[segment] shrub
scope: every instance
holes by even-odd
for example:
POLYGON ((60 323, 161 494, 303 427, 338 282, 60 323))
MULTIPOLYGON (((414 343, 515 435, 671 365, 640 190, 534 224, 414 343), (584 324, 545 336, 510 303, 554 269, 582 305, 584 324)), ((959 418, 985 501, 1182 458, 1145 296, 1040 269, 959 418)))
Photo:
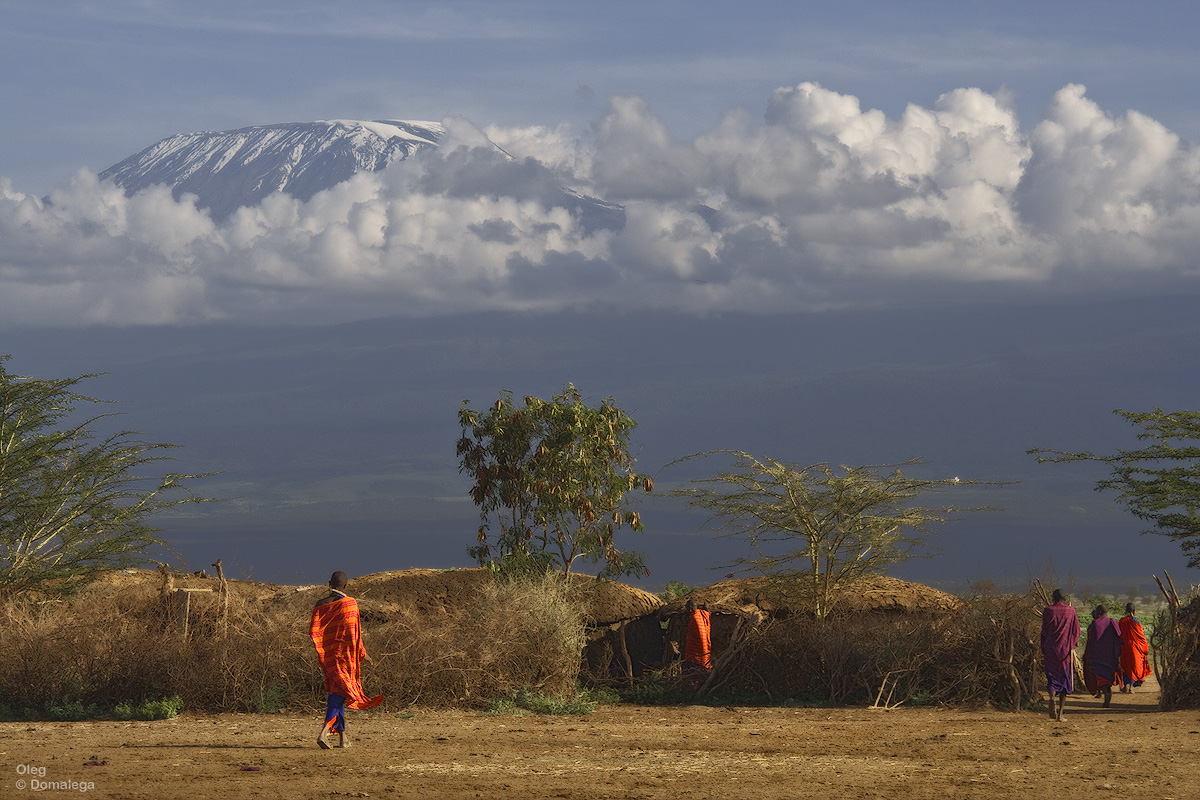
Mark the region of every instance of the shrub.
POLYGON ((557 573, 546 576, 496 577, 482 586, 477 596, 463 608, 439 610, 406 609, 368 627, 364 634, 375 664, 364 679, 370 683, 369 690, 386 694, 390 703, 438 705, 463 704, 484 707, 523 688, 536 695, 567 701, 575 695, 585 637, 583 605, 574 596, 567 583, 557 573))
POLYGON ((656 594, 663 601, 668 603, 678 598, 683 597, 695 590, 698 587, 676 580, 667 580, 663 590, 656 594))
POLYGON ((86 703, 70 698, 65 698, 60 701, 49 704, 47 709, 49 718, 56 721, 80 721, 99 718, 106 715, 99 705, 92 703, 86 703))
POLYGON ((122 720, 141 720, 148 721, 174 718, 179 714, 183 706, 180 696, 176 695, 171 697, 154 700, 150 700, 137 704, 127 701, 117 704, 112 715, 117 719, 122 720))

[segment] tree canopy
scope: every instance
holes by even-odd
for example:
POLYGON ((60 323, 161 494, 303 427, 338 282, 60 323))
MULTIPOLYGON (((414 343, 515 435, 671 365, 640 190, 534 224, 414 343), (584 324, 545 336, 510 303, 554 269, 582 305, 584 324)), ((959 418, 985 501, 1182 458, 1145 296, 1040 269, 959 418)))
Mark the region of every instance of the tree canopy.
POLYGON ((1138 518, 1154 524, 1142 532, 1165 535, 1179 543, 1191 568, 1200 568, 1200 412, 1187 410, 1168 412, 1156 407, 1151 412, 1140 412, 1117 410, 1113 412, 1141 429, 1136 438, 1145 445, 1134 449, 1119 449, 1110 455, 1042 449, 1028 450, 1041 463, 1054 463, 1087 461, 1104 463, 1111 468, 1109 477, 1098 480, 1095 491, 1115 491, 1119 500, 1138 518))
POLYGON ((626 495, 636 490, 651 491, 652 479, 633 470, 635 459, 629 452, 629 438, 637 423, 618 408, 610 396, 596 408, 588 406, 575 386, 569 384, 549 401, 528 395, 518 408, 506 389, 486 413, 472 410, 465 400, 458 415, 463 434, 458 443, 459 471, 472 477, 471 498, 479 506, 481 522, 476 544, 467 551, 482 564, 506 570, 569 572, 579 558, 602 565, 600 577, 648 574, 642 554, 618 549, 614 539, 617 529, 644 530, 640 515, 626 506, 626 495))
POLYGON ((949 521, 952 514, 989 509, 917 506, 910 501, 939 489, 984 483, 956 478, 924 479, 908 476, 899 468, 920 464, 916 460, 897 465, 847 467, 823 463, 801 466, 769 458, 759 458, 742 451, 716 451, 688 456, 679 461, 722 453, 733 457, 733 468, 708 478, 693 480, 694 486, 674 490, 673 495, 687 497, 691 506, 707 509, 721 524, 726 536, 746 539, 755 554, 728 564, 743 571, 754 571, 799 585, 818 616, 828 615, 837 589, 865 575, 883 573, 888 567, 920 556, 931 526, 949 521))
POLYGON ((108 414, 95 415, 80 422, 71 422, 79 405, 102 402, 75 392, 75 386, 94 374, 56 380, 16 377, 5 369, 6 356, 0 356, 0 597, 36 587, 42 591, 65 593, 100 571, 152 562, 149 550, 164 544, 147 520, 151 513, 186 502, 201 502, 184 484, 197 476, 168 473, 156 478, 136 473, 168 458, 164 452, 173 445, 145 442, 133 431, 122 431, 98 439, 91 428, 108 414))

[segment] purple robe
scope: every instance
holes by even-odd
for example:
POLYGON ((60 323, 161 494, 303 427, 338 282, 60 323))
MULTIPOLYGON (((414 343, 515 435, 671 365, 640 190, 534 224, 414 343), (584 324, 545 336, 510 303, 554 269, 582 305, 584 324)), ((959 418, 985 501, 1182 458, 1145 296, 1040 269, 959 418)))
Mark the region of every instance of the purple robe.
POLYGON ((1084 658, 1086 666, 1101 680, 1101 686, 1118 684, 1116 676, 1119 665, 1123 643, 1117 622, 1110 617, 1105 616, 1094 620, 1088 627, 1084 658))
POLYGON ((1078 639, 1080 628, 1077 613, 1073 607, 1065 603, 1056 603, 1043 609, 1041 635, 1041 647, 1050 695, 1061 693, 1073 693, 1073 673, 1071 656, 1078 639))

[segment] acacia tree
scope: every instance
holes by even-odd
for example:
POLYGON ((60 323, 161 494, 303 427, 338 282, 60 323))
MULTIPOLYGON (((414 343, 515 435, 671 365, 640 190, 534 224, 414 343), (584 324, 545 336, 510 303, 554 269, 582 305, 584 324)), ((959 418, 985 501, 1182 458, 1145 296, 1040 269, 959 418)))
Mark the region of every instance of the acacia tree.
POLYGON ((1166 412, 1157 407, 1151 412, 1113 411, 1141 430, 1136 437, 1146 445, 1132 450, 1119 449, 1111 455, 1039 449, 1026 451, 1037 456, 1038 463, 1090 461, 1104 463, 1111 468, 1111 476, 1096 482, 1095 491, 1116 490, 1118 499, 1138 518, 1155 524, 1143 532, 1165 535, 1179 543, 1191 568, 1200 568, 1200 412, 1187 410, 1166 412))
POLYGON ((183 484, 196 476, 167 473, 160 478, 142 477, 135 472, 167 458, 163 451, 173 445, 141 441, 134 432, 122 431, 97 440, 90 428, 106 413, 69 425, 79 404, 101 402, 76 393, 73 387, 93 374, 63 379, 37 379, 12 376, 3 366, 7 356, 0 356, 0 598, 37 587, 41 591, 66 593, 102 570, 141 565, 153 560, 147 551, 164 544, 146 518, 152 513, 181 503, 202 501, 183 484))
POLYGON ((816 615, 827 616, 838 589, 865 575, 883 573, 889 566, 917 558, 933 525, 948 522, 952 514, 993 509, 983 508, 928 507, 911 505, 911 500, 940 489, 985 483, 957 478, 923 479, 905 475, 899 467, 920 464, 915 459, 899 465, 848 467, 824 463, 800 466, 743 452, 726 450, 694 454, 674 462, 721 453, 733 456, 733 468, 709 478, 693 480, 694 486, 675 490, 672 494, 688 498, 689 505, 709 510, 720 521, 725 536, 746 539, 756 555, 738 559, 727 566, 761 573, 800 587, 816 615))
POLYGON ((639 513, 625 507, 626 494, 637 489, 652 490, 651 478, 634 472, 628 439, 637 424, 607 397, 598 408, 590 408, 572 384, 548 401, 527 395, 521 408, 514 405, 511 393, 505 389, 487 413, 473 411, 464 400, 458 415, 463 434, 458 443, 459 471, 474 478, 469 496, 479 506, 481 520, 476 545, 467 550, 479 563, 510 571, 560 571, 566 576, 579 558, 603 565, 600 577, 648 574, 642 554, 618 549, 614 541, 615 531, 624 526, 639 532, 644 529, 639 513))

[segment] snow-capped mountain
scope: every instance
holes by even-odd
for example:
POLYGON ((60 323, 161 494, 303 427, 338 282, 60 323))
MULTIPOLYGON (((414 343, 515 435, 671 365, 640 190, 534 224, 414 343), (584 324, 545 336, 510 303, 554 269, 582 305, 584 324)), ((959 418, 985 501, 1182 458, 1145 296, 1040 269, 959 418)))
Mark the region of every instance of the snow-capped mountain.
POLYGON ((283 191, 304 201, 360 171, 377 171, 425 147, 436 146, 445 133, 441 124, 430 122, 336 120, 256 126, 230 131, 181 134, 169 137, 99 173, 101 178, 110 178, 130 194, 159 183, 171 186, 176 199, 184 193, 194 193, 216 219, 226 218, 241 206, 255 205, 272 192, 283 191))
MULTIPOLYGON (((179 134, 165 139, 99 173, 102 179, 109 178, 131 195, 152 185, 170 185, 177 200, 185 193, 197 195, 199 207, 207 209, 217 221, 224 220, 240 207, 256 205, 272 192, 281 191, 304 201, 360 172, 380 170, 425 148, 438 147, 446 132, 440 123, 390 120, 370 121, 335 120, 255 126, 230 131, 179 134)), ((583 195, 554 183, 547 172, 532 177, 502 168, 494 171, 498 192, 526 198, 535 197, 548 205, 564 207, 578 218, 586 231, 622 228, 626 219, 623 207, 583 195)), ((514 164, 513 158, 496 147, 497 163, 514 164)), ((458 188, 452 185, 445 189, 454 193, 458 188)))

